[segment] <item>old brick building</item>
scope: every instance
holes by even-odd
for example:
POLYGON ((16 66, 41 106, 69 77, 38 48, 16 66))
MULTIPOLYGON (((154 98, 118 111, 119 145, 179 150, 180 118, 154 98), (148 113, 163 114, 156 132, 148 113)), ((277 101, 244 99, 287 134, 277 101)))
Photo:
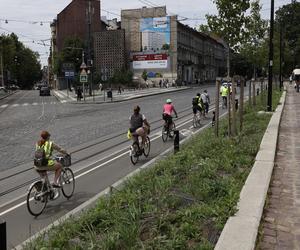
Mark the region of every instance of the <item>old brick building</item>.
POLYGON ((63 47, 65 39, 69 37, 79 37, 83 42, 87 40, 88 33, 87 18, 87 11, 89 7, 89 1, 91 4, 91 33, 101 31, 105 29, 105 27, 102 22, 100 16, 101 16, 100 7, 100 0, 89 0, 91 1, 83 0, 74 0, 67 6, 57 15, 56 26, 57 33, 56 34, 56 42, 57 50, 61 51, 63 47))

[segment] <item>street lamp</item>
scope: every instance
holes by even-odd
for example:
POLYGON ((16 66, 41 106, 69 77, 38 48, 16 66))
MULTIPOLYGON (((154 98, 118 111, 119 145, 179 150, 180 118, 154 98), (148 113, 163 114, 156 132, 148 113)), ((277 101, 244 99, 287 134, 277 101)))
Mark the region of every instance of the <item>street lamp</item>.
POLYGON ((268 82, 268 98, 267 107, 267 111, 271 112, 272 110, 272 87, 273 69, 273 38, 274 20, 274 0, 271 0, 271 4, 270 23, 270 30, 269 49, 269 63, 268 82))

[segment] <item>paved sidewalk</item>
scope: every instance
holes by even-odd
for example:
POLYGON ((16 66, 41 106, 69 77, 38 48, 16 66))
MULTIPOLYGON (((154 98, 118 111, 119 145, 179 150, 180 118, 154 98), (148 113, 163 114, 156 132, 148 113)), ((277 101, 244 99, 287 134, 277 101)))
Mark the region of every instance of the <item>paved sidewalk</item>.
POLYGON ((257 245, 257 249, 269 250, 300 250, 300 94, 295 92, 293 86, 287 86, 287 92, 286 103, 283 112, 282 120, 280 125, 278 142, 274 170, 268 193, 268 197, 261 225, 261 238, 257 245))
MULTIPOLYGON (((170 92, 181 91, 189 88, 191 87, 171 87, 167 88, 149 88, 138 90, 126 90, 120 94, 115 89, 113 92, 113 97, 112 101, 111 98, 107 98, 107 94, 105 90, 105 98, 104 95, 104 90, 100 93, 99 91, 95 91, 95 95, 94 100, 92 96, 86 96, 85 101, 82 98, 81 103, 91 103, 95 102, 97 103, 112 102, 110 101, 117 102, 139 98, 141 97, 154 95, 166 93, 170 92)), ((53 90, 54 95, 62 102, 74 102, 79 103, 81 102, 77 102, 77 97, 75 91, 69 92, 65 90, 53 90)))

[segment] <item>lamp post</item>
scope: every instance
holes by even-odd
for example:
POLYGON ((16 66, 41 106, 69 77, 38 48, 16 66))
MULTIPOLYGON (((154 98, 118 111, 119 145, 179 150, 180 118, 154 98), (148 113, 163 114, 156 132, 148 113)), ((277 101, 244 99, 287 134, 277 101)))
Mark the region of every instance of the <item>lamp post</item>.
POLYGON ((268 82, 268 98, 267 107, 267 111, 271 112, 272 110, 272 91, 273 65, 273 38, 274 20, 274 0, 271 0, 271 4, 270 23, 270 29, 269 48, 269 63, 268 82))

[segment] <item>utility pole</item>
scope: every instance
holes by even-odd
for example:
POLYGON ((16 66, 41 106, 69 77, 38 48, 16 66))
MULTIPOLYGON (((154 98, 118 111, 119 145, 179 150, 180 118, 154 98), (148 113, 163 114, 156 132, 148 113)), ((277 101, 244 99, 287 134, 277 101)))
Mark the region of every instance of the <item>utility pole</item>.
MULTIPOLYGON (((92 15, 93 9, 91 4, 91 0, 88 0, 88 7, 86 11, 87 22, 88 28, 88 42, 87 40, 88 58, 87 65, 90 71, 90 76, 92 76, 92 67, 91 50, 91 31, 92 15)), ((92 80, 91 82, 92 77, 90 77, 89 86, 89 94, 91 97, 92 93, 92 80)))
POLYGON ((271 4, 270 23, 270 29, 269 48, 269 63, 268 82, 268 98, 267 107, 267 111, 271 112, 272 110, 272 89, 273 71, 273 38, 274 20, 274 0, 271 0, 271 4))
POLYGON ((1 67, 1 79, 2 87, 4 87, 4 73, 3 66, 3 62, 2 49, 1 51, 0 57, 1 61, 0 59, 1 67))
POLYGON ((282 23, 280 20, 280 58, 279 62, 280 60, 279 75, 279 81, 280 91, 282 91, 283 82, 282 71, 282 63, 283 59, 282 61, 283 57, 282 55, 283 53, 283 45, 282 41, 283 31, 282 23))

